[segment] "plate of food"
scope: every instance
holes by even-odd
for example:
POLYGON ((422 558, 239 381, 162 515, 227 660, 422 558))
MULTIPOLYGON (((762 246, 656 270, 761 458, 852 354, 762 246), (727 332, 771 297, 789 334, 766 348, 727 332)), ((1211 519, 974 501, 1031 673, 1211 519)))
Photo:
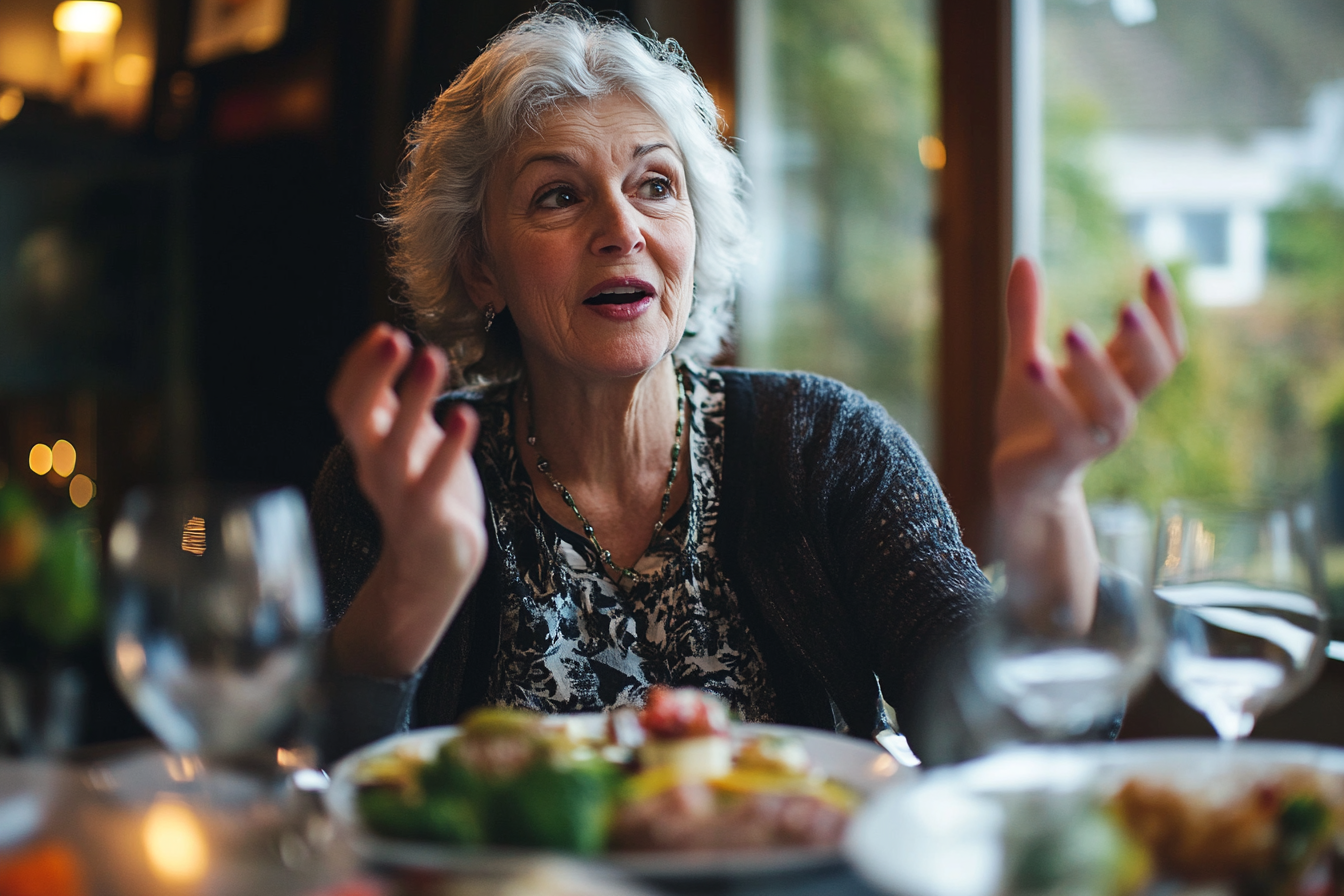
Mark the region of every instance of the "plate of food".
POLYGON ((643 710, 624 708, 601 714, 550 716, 499 708, 478 709, 457 726, 416 730, 386 738, 347 756, 333 770, 326 798, 329 811, 362 858, 372 862, 409 867, 480 870, 514 865, 520 856, 548 852, 599 859, 646 878, 775 872, 828 865, 842 860, 839 846, 850 818, 864 802, 896 778, 912 774, 874 743, 821 731, 776 725, 732 723, 720 701, 698 690, 654 688, 643 710))
POLYGON ((904 896, 995 896, 1012 894, 1090 896, 1252 896, 1321 896, 1344 893, 1344 750, 1305 744, 1249 742, 1229 746, 1213 741, 1149 741, 1108 744, 1014 748, 957 766, 931 770, 907 786, 883 792, 867 804, 846 833, 845 851, 861 875, 880 890, 904 896))

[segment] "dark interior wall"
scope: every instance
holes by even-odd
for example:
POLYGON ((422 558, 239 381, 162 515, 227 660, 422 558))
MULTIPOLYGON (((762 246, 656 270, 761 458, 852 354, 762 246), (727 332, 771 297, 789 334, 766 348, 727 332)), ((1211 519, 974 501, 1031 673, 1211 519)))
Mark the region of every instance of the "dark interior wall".
MULTIPOLYGON (((459 0, 420 0, 398 10, 397 4, 339 3, 328 5, 296 0, 295 36, 266 58, 241 59, 196 72, 199 105, 183 137, 193 154, 194 358, 199 390, 199 429, 205 475, 213 479, 311 484, 337 434, 325 407, 324 392, 344 350, 374 319, 397 317, 383 265, 383 236, 372 219, 381 208, 382 190, 394 180, 405 126, 473 59, 490 38, 534 5, 520 0, 486 3, 459 0), (261 97, 287 83, 314 78, 328 88, 327 110, 317 127, 228 134, 228 111, 252 90, 261 97)), ((593 5, 629 15, 628 3, 593 5)))

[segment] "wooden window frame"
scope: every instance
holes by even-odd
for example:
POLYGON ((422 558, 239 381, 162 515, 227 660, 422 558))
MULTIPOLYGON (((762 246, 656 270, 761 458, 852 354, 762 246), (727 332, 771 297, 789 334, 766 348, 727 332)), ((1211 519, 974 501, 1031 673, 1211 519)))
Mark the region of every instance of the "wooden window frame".
POLYGON ((984 563, 991 559, 991 509, 989 467, 994 444, 994 402, 1000 378, 1005 328, 1002 298, 1013 251, 1012 0, 940 0, 938 17, 939 85, 943 143, 946 148, 946 164, 939 177, 937 223, 941 309, 938 366, 938 450, 935 463, 944 490, 961 523, 966 542, 984 563))
MULTIPOLYGON (((946 164, 937 177, 935 222, 939 263, 940 327, 938 340, 935 468, 948 499, 961 524, 966 544, 987 564, 991 557, 990 461, 994 443, 994 402, 1000 378, 1004 340, 1003 296, 1013 251, 1013 115, 1012 92, 1013 0, 939 0, 936 11, 941 134, 946 150, 946 164)), ((717 98, 731 111, 735 87, 731 77, 737 41, 721 37, 735 26, 732 3, 692 0, 683 15, 701 26, 688 31, 682 41, 694 63, 713 72, 717 98)))

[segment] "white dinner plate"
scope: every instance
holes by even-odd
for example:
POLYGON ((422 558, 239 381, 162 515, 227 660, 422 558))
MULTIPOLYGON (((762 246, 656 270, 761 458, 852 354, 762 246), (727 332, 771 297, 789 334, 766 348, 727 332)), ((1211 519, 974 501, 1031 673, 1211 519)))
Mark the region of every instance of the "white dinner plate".
POLYGON ((999 891, 1005 856, 1003 831, 1010 822, 996 796, 1020 793, 1056 794, 1062 800, 1082 794, 1107 795, 1140 772, 1145 778, 1214 797, 1221 791, 1231 796, 1289 766, 1308 766, 1327 773, 1344 775, 1344 749, 1307 744, 1250 741, 1227 746, 1213 740, 1156 740, 1100 744, 1011 748, 964 764, 929 770, 906 786, 883 791, 865 805, 847 830, 844 851, 860 874, 877 889, 902 896, 991 896, 999 891))
MULTIPOLYGON (((538 855, 530 851, 500 848, 471 849, 379 837, 364 827, 357 811, 357 769, 369 758, 404 751, 429 760, 436 756, 439 746, 458 732, 452 726, 421 729, 385 738, 344 757, 331 772, 331 783, 325 795, 328 811, 361 858, 369 862, 402 867, 486 872, 516 868, 519 858, 538 855)), ((832 848, 785 848, 772 850, 659 853, 612 853, 600 859, 633 874, 649 878, 677 878, 763 874, 823 867, 843 860, 840 850, 832 848)), ((874 743, 818 730, 778 725, 740 724, 733 726, 734 736, 776 733, 798 737, 816 766, 830 777, 854 789, 865 801, 894 780, 914 776, 914 770, 900 766, 890 754, 874 743)), ((594 714, 552 718, 591 733, 601 732, 605 717, 594 714)))

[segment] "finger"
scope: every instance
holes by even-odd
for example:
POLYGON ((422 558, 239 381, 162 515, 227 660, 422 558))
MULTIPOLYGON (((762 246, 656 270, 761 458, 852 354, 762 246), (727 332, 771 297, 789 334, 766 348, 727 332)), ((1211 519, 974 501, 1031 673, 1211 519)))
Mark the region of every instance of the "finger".
POLYGON ((402 382, 399 394, 399 408, 392 426, 381 448, 387 462, 402 469, 421 470, 427 461, 427 454, 436 447, 437 439, 416 438, 418 434, 425 433, 428 425, 428 435, 437 437, 439 429, 430 412, 447 372, 447 360, 439 348, 431 346, 418 353, 402 382))
POLYGON ((1079 324, 1072 327, 1066 332, 1065 343, 1070 359, 1063 376, 1077 405, 1083 410, 1094 452, 1098 454, 1108 450, 1128 435, 1137 412, 1137 400, 1109 357, 1086 328, 1079 324))
POLYGON ((1130 302, 1121 310, 1118 328, 1107 349, 1113 364, 1136 397, 1143 399, 1165 381, 1175 369, 1177 357, 1160 324, 1148 306, 1138 302, 1130 302))
MULTIPOLYGON (((1023 364, 1026 390, 1023 394, 1033 410, 1043 418, 1044 427, 1031 427, 1023 431, 1031 444, 1026 453, 1033 454, 1044 451, 1052 453, 1063 452, 1071 464, 1090 456, 1091 449, 1082 434, 1086 433, 1088 424, 1085 413, 1075 400, 1061 372, 1052 364, 1033 358, 1023 364)), ((1006 434, 1000 433, 1000 448, 1005 444, 1006 434)))
POLYGON ((429 462, 421 479, 422 487, 430 491, 436 489, 449 480, 462 463, 472 463, 471 454, 479 429, 479 418, 474 409, 467 405, 459 403, 451 407, 444 416, 443 424, 444 438, 429 462))
POLYGON ((1144 278, 1144 303, 1159 325, 1175 359, 1179 359, 1185 355, 1187 348, 1187 338, 1183 320, 1176 303, 1174 289, 1169 279, 1155 268, 1149 266, 1144 278))
POLYGON ((1035 356, 1044 345, 1043 333, 1044 301, 1041 289, 1041 277, 1035 264, 1029 258, 1021 257, 1014 262, 1009 275, 1006 300, 1007 332, 1008 339, 1007 354, 1010 363, 1018 363, 1035 356))
POLYGON ((412 353, 410 339, 403 333, 385 324, 378 324, 357 343, 343 360, 328 396, 328 403, 343 433, 357 451, 383 436, 390 428, 397 403, 392 384, 412 353))

